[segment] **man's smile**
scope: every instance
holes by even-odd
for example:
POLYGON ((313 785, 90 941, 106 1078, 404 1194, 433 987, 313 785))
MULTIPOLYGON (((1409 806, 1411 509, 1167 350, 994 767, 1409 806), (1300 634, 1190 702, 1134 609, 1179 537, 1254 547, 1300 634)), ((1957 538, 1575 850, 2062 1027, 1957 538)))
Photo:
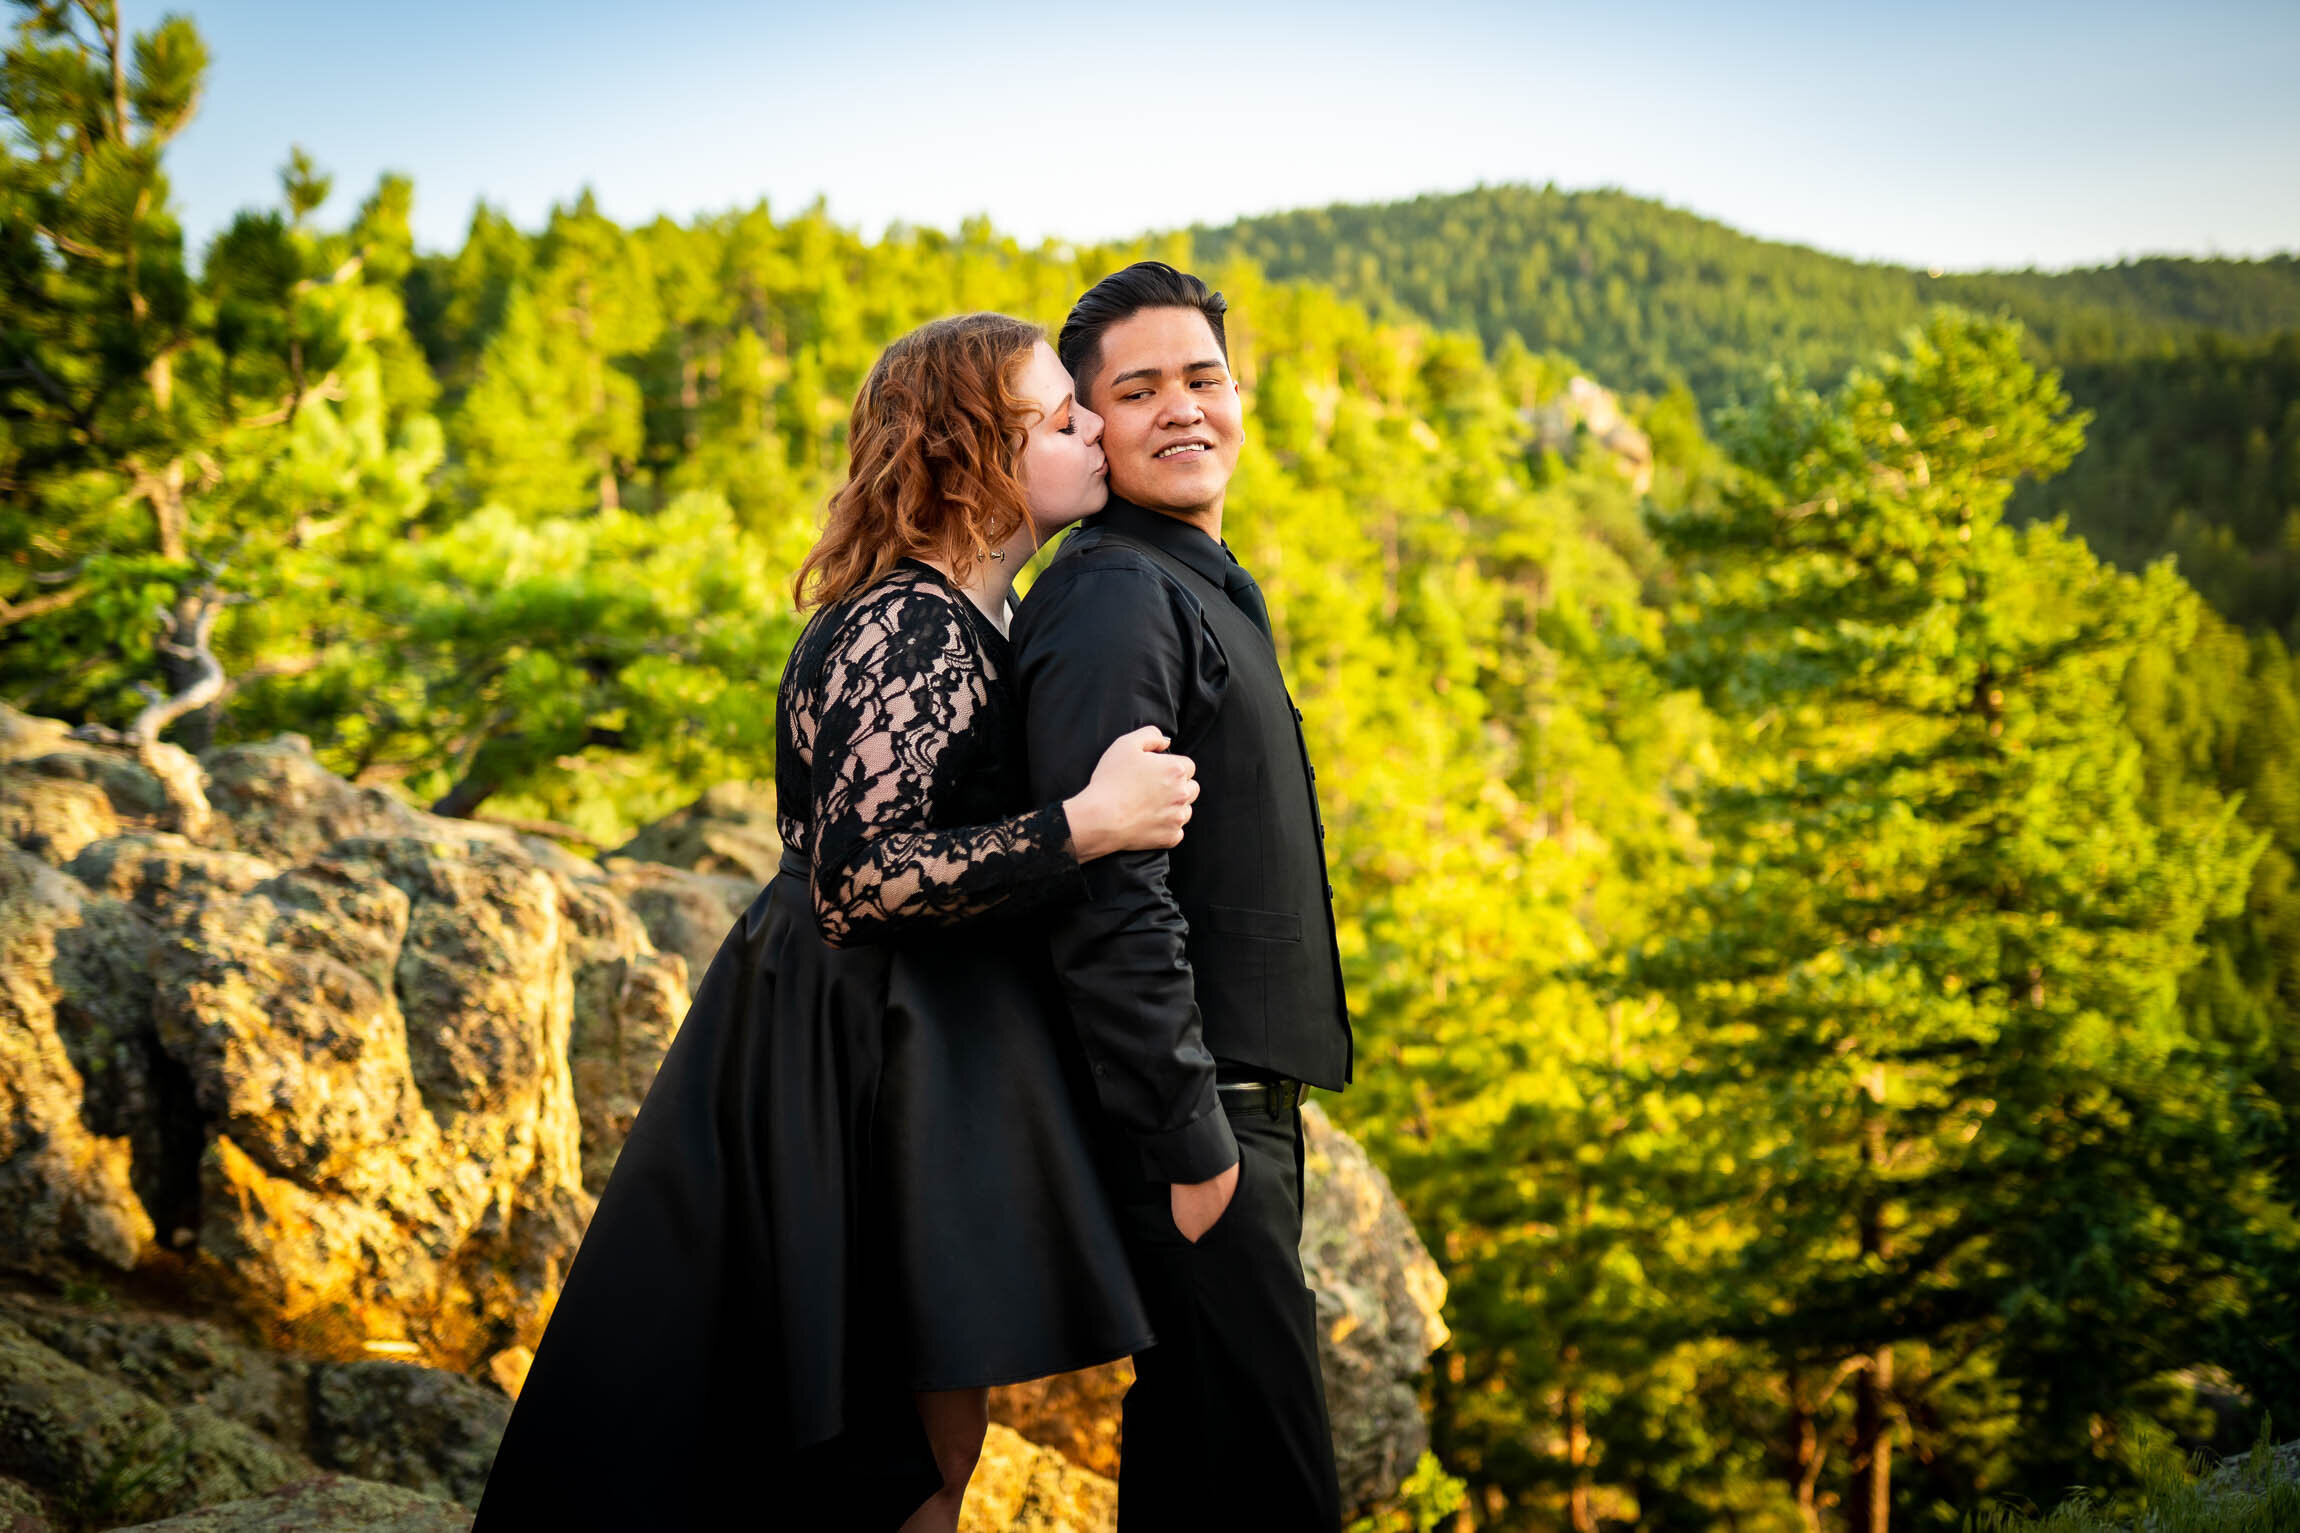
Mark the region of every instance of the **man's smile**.
POLYGON ((1155 459, 1163 460, 1203 453, 1212 450, 1212 444, 1205 439, 1192 437, 1166 446, 1153 455, 1155 459))

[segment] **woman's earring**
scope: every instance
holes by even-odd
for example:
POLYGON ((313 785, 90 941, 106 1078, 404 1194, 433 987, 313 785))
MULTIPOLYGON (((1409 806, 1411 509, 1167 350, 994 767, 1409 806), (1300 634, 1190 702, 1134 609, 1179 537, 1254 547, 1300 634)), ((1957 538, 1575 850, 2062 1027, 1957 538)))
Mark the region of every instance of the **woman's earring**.
POLYGON ((992 550, 989 555, 990 558, 997 561, 1003 561, 1005 556, 1003 550, 992 550))

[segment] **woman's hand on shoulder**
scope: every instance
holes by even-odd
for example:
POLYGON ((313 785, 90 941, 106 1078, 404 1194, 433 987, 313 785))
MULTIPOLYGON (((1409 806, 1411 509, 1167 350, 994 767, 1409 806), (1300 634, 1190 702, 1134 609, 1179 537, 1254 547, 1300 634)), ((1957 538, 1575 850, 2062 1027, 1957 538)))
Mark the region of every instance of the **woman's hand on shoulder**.
POLYGON ((1118 851, 1167 849, 1179 844, 1199 790, 1192 759, 1170 751, 1171 741, 1157 726, 1145 726, 1115 739, 1103 754, 1086 789, 1064 803, 1075 854, 1081 863, 1118 851))

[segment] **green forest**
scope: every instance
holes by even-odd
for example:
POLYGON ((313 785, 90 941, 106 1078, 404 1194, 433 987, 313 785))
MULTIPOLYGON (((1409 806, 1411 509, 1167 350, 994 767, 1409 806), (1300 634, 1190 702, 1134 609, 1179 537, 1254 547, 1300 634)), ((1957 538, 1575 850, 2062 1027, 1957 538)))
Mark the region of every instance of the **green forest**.
POLYGON ((1689 213, 1617 192, 1510 186, 1386 205, 1304 210, 1191 231, 1201 258, 1248 257, 1273 279, 1319 281, 1390 316, 1475 332, 1491 351, 1513 344, 1573 360, 1609 386, 1657 394, 1683 387, 1709 412, 1759 397, 1775 369, 1829 387, 1943 302, 2021 322, 2029 356, 2058 370, 2076 406, 2093 414, 2086 450, 2065 474, 2026 484, 2013 501, 2016 521, 2062 517, 2106 559, 2134 572, 2165 552, 2224 616, 2300 638, 2300 435, 2294 332, 2300 330, 2300 256, 2254 261, 2152 258, 2092 270, 1935 275, 1757 239, 1689 213))
POLYGON ((511 821, 595 852, 727 779, 771 782, 775 682, 796 628, 787 582, 841 473, 851 396, 883 343, 937 314, 994 307, 1054 326, 1085 286, 1143 254, 1199 270, 1226 293, 1249 431, 1228 534, 1262 584, 1320 770, 1361 1071, 1329 1107, 1383 1164, 1451 1285, 1451 1331, 1426 1386, 1436 1448, 1477 1529, 1945 1529, 2055 1505, 2076 1485, 2124 1508, 2191 1450, 2236 1451, 2300 1414, 2300 671, 2300 261, 2147 261, 2092 272, 1933 277, 1770 244, 1628 195, 1517 188, 1259 219, 1111 245, 1023 245, 983 223, 864 236, 812 206, 620 226, 579 195, 530 230, 483 205, 454 252, 416 250, 405 179, 345 191, 284 144, 279 198, 189 250, 167 189, 167 149, 197 110, 207 56, 189 20, 133 37, 27 5, 0 76, 0 698, 31 712, 127 730, 154 696, 197 695, 168 736, 190 749, 299 731, 331 769, 441 813, 511 821), (1644 490, 1593 432, 1536 429, 1580 372, 1615 390, 1652 447, 1644 490))

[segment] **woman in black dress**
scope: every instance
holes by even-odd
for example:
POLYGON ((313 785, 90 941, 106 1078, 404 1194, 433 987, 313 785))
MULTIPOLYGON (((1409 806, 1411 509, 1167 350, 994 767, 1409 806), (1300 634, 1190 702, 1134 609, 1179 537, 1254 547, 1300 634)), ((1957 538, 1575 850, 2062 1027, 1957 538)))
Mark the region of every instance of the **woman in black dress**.
POLYGON ((1098 1169, 1107 1148, 1032 913, 1078 896, 1083 860, 1178 843, 1197 789, 1189 766, 1151 729, 1113 741, 1088 789, 1067 802, 1030 806, 1004 623, 1012 575, 1046 536, 1104 502, 1099 428, 1035 326, 993 314, 930 324, 887 348, 852 413, 849 479, 798 579, 801 605, 821 605, 792 652, 778 692, 777 778, 784 864, 726 937, 638 1115, 565 1283, 493 1465, 474 1530, 617 1528, 951 1529, 984 1432, 987 1386, 1088 1367, 1152 1342, 1098 1169))

